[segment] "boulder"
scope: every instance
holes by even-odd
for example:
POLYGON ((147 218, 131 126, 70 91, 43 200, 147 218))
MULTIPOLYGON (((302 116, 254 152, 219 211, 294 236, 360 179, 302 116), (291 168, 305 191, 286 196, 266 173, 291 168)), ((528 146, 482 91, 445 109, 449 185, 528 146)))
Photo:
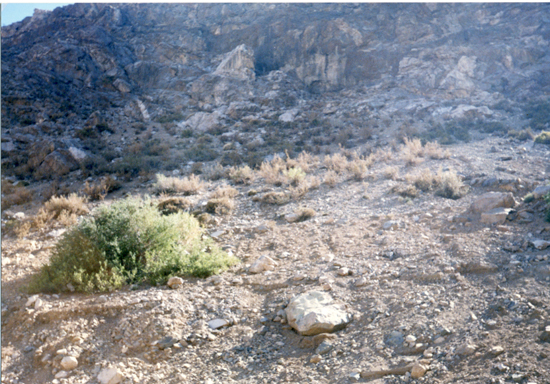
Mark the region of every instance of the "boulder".
POLYGON ((487 212, 483 212, 481 215, 481 222, 488 224, 505 224, 508 214, 513 210, 510 208, 506 208, 498 207, 500 208, 495 208, 487 212))
POLYGON ((182 287, 184 282, 182 278, 178 277, 172 277, 168 280, 167 285, 172 289, 178 289, 182 287))
POLYGON ((60 176, 64 175, 77 168, 78 166, 74 160, 70 157, 61 152, 56 150, 45 157, 43 161, 38 168, 36 174, 38 178, 48 178, 54 176, 60 176))
POLYGON ((344 310, 344 305, 335 303, 329 294, 324 292, 314 291, 297 296, 292 299, 286 309, 286 314, 289 325, 295 329, 300 334, 304 336, 309 336, 324 333, 334 332, 344 328, 351 320, 351 315, 344 310))
POLYGON ((496 208, 513 208, 516 203, 513 194, 510 192, 489 192, 482 195, 475 200, 470 207, 470 210, 475 213, 479 213, 486 212, 490 211, 496 208))
POLYGON ((75 369, 78 365, 78 362, 76 358, 72 356, 66 356, 61 360, 60 365, 63 370, 68 371, 75 369))
POLYGON ((229 52, 218 66, 214 73, 215 75, 226 76, 236 78, 243 80, 254 79, 255 77, 255 62, 254 53, 252 49, 243 44, 238 46, 230 52, 229 52))
POLYGON ((548 194, 550 193, 550 185, 542 185, 535 188, 535 189, 532 193, 533 197, 536 199, 542 198, 548 194))

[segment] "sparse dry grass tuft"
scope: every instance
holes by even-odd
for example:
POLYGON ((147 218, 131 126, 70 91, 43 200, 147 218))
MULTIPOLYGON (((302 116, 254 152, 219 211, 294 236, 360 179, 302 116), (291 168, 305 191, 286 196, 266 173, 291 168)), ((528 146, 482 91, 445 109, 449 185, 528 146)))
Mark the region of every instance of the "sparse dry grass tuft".
POLYGON ((224 197, 233 198, 239 194, 238 190, 232 187, 228 186, 222 186, 224 187, 219 187, 217 190, 212 193, 211 198, 219 198, 224 197))
POLYGON ((392 193, 395 193, 405 198, 414 198, 418 196, 419 192, 417 188, 413 185, 408 184, 410 185, 400 185, 394 186, 391 190, 392 193))
POLYGON ((270 162, 263 162, 260 167, 259 173, 261 177, 263 177, 266 183, 271 184, 278 186, 282 185, 286 181, 286 177, 281 173, 286 170, 286 162, 276 155, 270 162))
POLYGON ((207 202, 206 208, 206 212, 213 214, 223 215, 228 214, 234 209, 235 205, 234 201, 230 197, 224 196, 226 197, 221 197, 212 199, 207 202))
POLYGON ((253 182, 255 178, 254 171, 248 166, 246 165, 238 168, 232 167, 229 171, 229 178, 237 184, 249 184, 253 182))
POLYGON ((119 189, 121 187, 121 183, 109 175, 103 178, 97 183, 91 184, 87 181, 86 182, 84 188, 82 189, 82 193, 87 196, 90 200, 94 201, 99 200, 103 200, 109 192, 119 189))
POLYGON ((435 190, 436 195, 451 199, 458 199, 464 196, 468 191, 468 187, 464 185, 462 181, 455 171, 451 170, 443 172, 441 167, 437 173, 433 173, 428 169, 424 169, 419 175, 407 178, 413 183, 413 185, 417 188, 425 192, 435 190))
POLYGON ((311 154, 307 152, 301 152, 296 159, 290 159, 287 155, 287 166, 290 168, 300 168, 306 173, 310 172, 319 165, 319 157, 311 154))
POLYGON ((314 210, 310 208, 300 208, 295 211, 295 213, 298 217, 296 221, 297 222, 302 222, 307 220, 315 216, 316 214, 315 210, 314 210))
POLYGON ((324 176, 323 183, 329 186, 330 187, 334 187, 338 182, 338 176, 335 171, 329 170, 331 171, 327 171, 324 176))
POLYGON ((383 174, 386 179, 395 180, 397 179, 399 174, 399 170, 397 167, 393 166, 389 166, 384 169, 383 174))
POLYGON ((86 205, 86 199, 74 193, 66 197, 62 196, 57 197, 55 196, 45 203, 44 208, 46 213, 50 215, 51 219, 57 219, 61 218, 63 221, 70 220, 67 218, 74 214, 75 216, 87 214, 89 211, 86 205))
POLYGON ((348 160, 342 153, 336 153, 331 156, 327 155, 324 160, 324 163, 328 170, 335 172, 338 174, 342 174, 347 170, 348 166, 348 160))
POLYGON ((451 154, 449 150, 445 150, 441 147, 439 143, 435 142, 429 142, 425 144, 424 149, 424 155, 432 159, 440 160, 443 159, 449 159, 451 154))
POLYGON ((460 198, 464 196, 468 191, 468 187, 464 185, 462 181, 453 169, 446 172, 441 172, 441 169, 438 174, 439 182, 438 187, 435 194, 442 197, 455 200, 460 198))
POLYGON ((291 197, 287 194, 283 192, 269 192, 265 194, 258 200, 263 203, 277 205, 283 205, 289 202, 291 197))
POLYGON ((26 203, 32 201, 33 197, 32 193, 23 186, 19 185, 13 185, 10 181, 6 180, 2 180, 2 184, 1 188, 2 198, 1 204, 3 210, 7 209, 15 205, 21 205, 26 203))
POLYGON ((174 214, 174 213, 187 211, 193 205, 187 198, 181 197, 166 197, 162 197, 157 206, 157 209, 164 215, 174 214))
POLYGON ((391 147, 385 147, 383 148, 379 148, 375 151, 373 155, 374 159, 378 162, 383 162, 385 163, 393 159, 394 157, 393 151, 392 151, 391 147))
POLYGON ((181 178, 173 177, 168 177, 161 174, 156 174, 157 182, 154 184, 153 189, 157 194, 165 193, 166 194, 174 194, 181 193, 185 195, 191 195, 196 194, 206 186, 199 176, 193 174, 188 177, 181 178))

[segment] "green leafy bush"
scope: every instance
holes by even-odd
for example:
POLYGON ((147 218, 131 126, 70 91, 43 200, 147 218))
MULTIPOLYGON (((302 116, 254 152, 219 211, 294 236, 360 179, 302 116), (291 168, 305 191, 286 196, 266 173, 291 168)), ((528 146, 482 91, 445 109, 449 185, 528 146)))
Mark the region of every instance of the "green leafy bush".
POLYGON ((95 291, 111 291, 119 288, 124 284, 147 282, 151 284, 162 283, 173 275, 186 275, 204 277, 218 273, 237 263, 239 259, 228 255, 216 246, 210 238, 202 239, 203 230, 197 220, 187 213, 180 212, 166 216, 161 214, 149 200, 130 198, 102 208, 96 213, 68 231, 54 247, 50 262, 32 280, 29 287, 30 292, 55 292, 66 291, 69 283, 78 291, 88 292, 95 291))

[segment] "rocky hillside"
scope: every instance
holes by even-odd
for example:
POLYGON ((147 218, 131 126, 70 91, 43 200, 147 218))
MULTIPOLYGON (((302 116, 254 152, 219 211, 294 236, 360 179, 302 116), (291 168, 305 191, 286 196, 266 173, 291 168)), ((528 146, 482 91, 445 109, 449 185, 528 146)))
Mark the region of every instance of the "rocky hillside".
POLYGON ((550 384, 550 191, 549 8, 548 4, 76 4, 36 15, 2 29, 2 384, 46 383, 61 384, 199 383, 203 384, 328 383, 416 384, 487 383, 550 384), (147 217, 117 205, 129 198, 148 212, 147 217), (186 230, 174 245, 165 228, 186 230), (202 272, 193 276, 188 260, 202 272), (106 257, 114 248, 117 259, 106 257))
MULTIPOLYGON (((525 108, 544 101, 549 89, 548 70, 549 7, 545 4, 164 4, 77 4, 40 13, 2 29, 2 165, 5 173, 37 179, 61 176, 76 170, 72 178, 106 173, 133 174, 152 168, 177 169, 188 163, 221 160, 226 166, 245 162, 255 166, 268 155, 286 150, 292 154, 305 150, 318 153, 329 151, 331 143, 353 146, 372 138, 375 145, 391 137, 396 129, 406 136, 435 130, 449 121, 466 120, 475 130, 520 130, 529 126, 525 108), (132 155, 137 152, 147 156, 136 162, 132 155), (144 145, 143 138, 156 140, 144 145)), ((463 134, 454 132, 444 140, 464 139, 463 134)))

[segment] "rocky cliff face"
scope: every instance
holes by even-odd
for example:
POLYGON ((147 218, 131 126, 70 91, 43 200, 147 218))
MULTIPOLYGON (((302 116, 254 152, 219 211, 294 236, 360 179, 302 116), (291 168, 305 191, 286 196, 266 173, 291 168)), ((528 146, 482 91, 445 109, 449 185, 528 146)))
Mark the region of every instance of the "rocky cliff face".
MULTIPOLYGON (((210 146, 221 145, 239 132, 245 141, 237 143, 235 155, 242 160, 250 160, 246 143, 267 141, 265 153, 271 151, 269 131, 278 126, 281 115, 290 112, 291 120, 281 121, 296 128, 285 139, 305 150, 317 145, 311 138, 321 133, 310 129, 319 122, 334 129, 348 129, 350 138, 359 139, 354 127, 370 125, 375 129, 422 123, 416 130, 426 129, 427 121, 464 117, 464 110, 474 117, 524 126, 522 105, 545 96, 550 90, 549 69, 550 6, 543 4, 124 4, 77 4, 40 13, 2 29, 2 161, 5 171, 38 177, 71 172, 88 159, 98 163, 97 155, 110 161, 125 156, 128 147, 144 132, 156 132, 159 140, 172 142, 186 130, 208 132, 210 146), (38 138, 44 142, 36 152, 38 138), (78 149, 80 158, 71 155, 78 149)), ((224 155, 219 151, 209 156, 195 157, 186 151, 177 161, 206 160, 224 155)), ((191 137, 179 147, 196 146, 197 137, 191 137)))

